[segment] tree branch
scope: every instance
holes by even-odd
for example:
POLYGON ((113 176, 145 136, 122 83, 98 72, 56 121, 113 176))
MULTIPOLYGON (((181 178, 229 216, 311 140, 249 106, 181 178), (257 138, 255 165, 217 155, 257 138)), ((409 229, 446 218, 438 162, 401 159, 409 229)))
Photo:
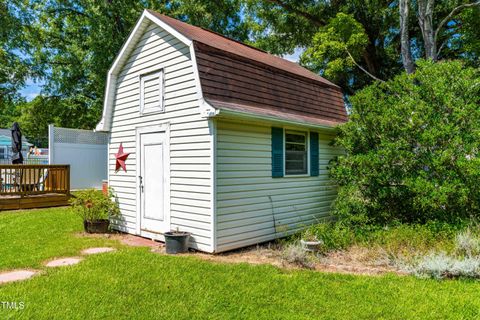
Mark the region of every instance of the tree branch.
POLYGON ((400 33, 401 53, 402 61, 407 74, 412 74, 415 70, 415 65, 413 61, 410 45, 409 32, 408 24, 409 10, 409 0, 399 0, 399 5, 400 27, 400 33))
POLYGON ((267 0, 268 2, 273 3, 280 6, 281 7, 290 12, 296 14, 305 18, 314 24, 319 27, 324 26, 327 24, 325 20, 319 18, 314 16, 307 12, 298 9, 293 7, 293 6, 281 0, 267 0))
MULTIPOLYGON (((456 7, 441 21, 437 27, 436 32, 435 30, 434 41, 436 42, 438 38, 438 35, 443 26, 448 22, 451 18, 462 10, 466 8, 475 6, 480 5, 480 1, 476 1, 478 2, 463 4, 456 7)), ((437 54, 437 56, 440 51, 440 49, 437 54)))
POLYGON ((351 54, 347 48, 345 48, 345 50, 350 58, 356 66, 362 70, 362 71, 375 80, 385 83, 385 81, 375 76, 369 72, 359 64, 356 61, 351 54))
POLYGON ((439 48, 437 54, 437 58, 440 57, 440 54, 442 50, 447 43, 447 41, 444 41, 439 48))

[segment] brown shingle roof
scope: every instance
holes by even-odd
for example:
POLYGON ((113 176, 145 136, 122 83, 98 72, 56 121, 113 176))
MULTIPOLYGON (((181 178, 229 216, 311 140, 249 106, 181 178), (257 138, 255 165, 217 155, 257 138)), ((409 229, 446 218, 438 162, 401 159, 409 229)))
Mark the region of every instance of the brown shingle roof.
POLYGON ((324 83, 331 86, 336 86, 336 85, 316 74, 304 68, 293 62, 275 56, 253 47, 234 40, 209 30, 195 26, 167 16, 154 11, 148 10, 151 13, 166 23, 191 40, 199 42, 217 49, 235 54, 249 59, 258 61, 276 68, 324 83))
POLYGON ((205 29, 191 25, 164 15, 149 10, 149 12, 194 42, 195 51, 204 98, 215 108, 243 111, 263 115, 268 114, 287 119, 302 119, 306 122, 318 124, 337 124, 347 121, 347 116, 340 87, 295 63, 278 57, 205 29))

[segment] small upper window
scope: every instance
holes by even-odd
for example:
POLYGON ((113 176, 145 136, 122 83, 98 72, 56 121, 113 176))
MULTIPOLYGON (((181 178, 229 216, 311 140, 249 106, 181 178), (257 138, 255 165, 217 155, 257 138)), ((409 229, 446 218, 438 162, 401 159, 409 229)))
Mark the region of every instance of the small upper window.
POLYGON ((140 111, 142 114, 156 112, 164 112, 164 93, 164 83, 163 81, 164 77, 163 70, 152 73, 146 74, 140 76, 140 111))
POLYGON ((307 140, 308 134, 305 132, 288 131, 288 129, 285 133, 285 175, 291 175, 308 174, 308 157, 307 140))
POLYGON ((0 159, 7 159, 7 147, 5 146, 0 146, 0 159))

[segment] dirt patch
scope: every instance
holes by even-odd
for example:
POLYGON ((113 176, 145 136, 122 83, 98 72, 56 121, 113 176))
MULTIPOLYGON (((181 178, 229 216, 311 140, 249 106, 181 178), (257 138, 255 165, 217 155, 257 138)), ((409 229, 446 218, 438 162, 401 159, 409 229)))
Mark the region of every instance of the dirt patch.
MULTIPOLYGON (((262 264, 270 264, 278 266, 283 266, 283 264, 279 258, 279 253, 280 251, 273 246, 265 245, 258 245, 218 254, 211 254, 198 251, 191 251, 187 253, 178 255, 185 256, 192 256, 213 262, 226 263, 239 263, 262 264)), ((152 249, 152 252, 162 254, 166 254, 164 246, 159 248, 152 249)))
MULTIPOLYGON (((405 273, 396 268, 386 256, 380 252, 373 252, 367 248, 353 247, 348 250, 332 252, 325 255, 319 255, 311 257, 311 261, 312 269, 317 271, 349 274, 368 275, 381 275, 389 273, 394 273, 400 275, 404 275, 405 273)), ((181 256, 193 256, 204 260, 221 263, 238 263, 261 264, 270 264, 278 267, 290 269, 302 269, 298 266, 287 262, 283 259, 283 247, 275 243, 269 243, 218 254, 208 254, 196 251, 192 251, 181 256)), ((164 247, 153 248, 152 252, 166 255, 164 247)))
MULTIPOLYGON (((401 275, 406 274, 394 265, 386 252, 380 248, 369 248, 354 246, 347 250, 341 251, 336 251, 323 255, 310 256, 312 269, 317 271, 349 274, 368 275, 382 275, 388 273, 393 273, 401 275)), ((179 256, 193 256, 208 261, 222 263, 238 263, 261 264, 268 264, 287 269, 302 269, 299 266, 288 262, 283 258, 283 253, 284 245, 274 242, 252 246, 223 253, 214 254, 210 254, 197 251, 191 251, 179 256)), ((164 244, 159 242, 128 234, 119 233, 105 234, 95 234, 79 233, 78 236, 95 237, 106 238, 118 241, 125 245, 131 246, 152 247, 151 251, 158 254, 166 254, 164 244)))

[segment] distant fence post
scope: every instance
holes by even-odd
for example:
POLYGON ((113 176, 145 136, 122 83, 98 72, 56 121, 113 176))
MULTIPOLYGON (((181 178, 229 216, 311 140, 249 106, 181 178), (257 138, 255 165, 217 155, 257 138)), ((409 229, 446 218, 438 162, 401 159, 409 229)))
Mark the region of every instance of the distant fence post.
POLYGON ((48 148, 49 148, 48 157, 48 163, 50 164, 54 164, 54 126, 53 124, 49 124, 48 129, 48 139, 49 143, 48 148))

